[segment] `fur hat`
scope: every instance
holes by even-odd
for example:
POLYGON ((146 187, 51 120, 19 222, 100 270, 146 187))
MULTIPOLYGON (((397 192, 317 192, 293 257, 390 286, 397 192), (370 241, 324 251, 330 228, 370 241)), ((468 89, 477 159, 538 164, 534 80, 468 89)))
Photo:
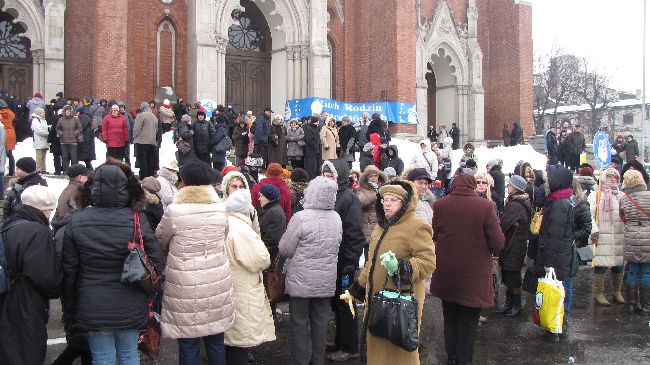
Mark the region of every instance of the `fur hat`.
POLYGON ((204 116, 205 118, 206 114, 204 111, 200 110, 196 113, 197 117, 202 115, 203 116, 204 116))
POLYGON ((388 184, 390 185, 384 185, 379 189, 379 193, 383 199, 386 195, 390 195, 398 198, 404 202, 408 195, 408 193, 402 186, 398 185, 388 184))
POLYGON ((509 180, 508 185, 512 186, 521 192, 525 192, 528 186, 526 180, 522 177, 518 175, 512 175, 509 180))
POLYGON ((266 176, 267 175, 271 177, 280 177, 283 173, 281 165, 277 163, 270 163, 267 168, 266 172, 266 176))
POLYGON ((204 162, 197 159, 191 159, 186 162, 181 166, 180 171, 181 180, 182 179, 186 186, 193 186, 212 185, 214 178, 211 166, 204 162))
POLYGON ((22 192, 21 197, 22 204, 31 206, 40 210, 52 210, 56 209, 57 203, 57 199, 53 192, 49 188, 45 186, 39 185, 34 185, 29 187, 22 192))
POLYGON ((186 122, 191 122, 191 118, 188 114, 184 114, 181 118, 181 121, 186 122))
POLYGON ((292 170, 291 175, 291 181, 294 182, 300 182, 305 183, 309 182, 309 176, 306 170, 300 168, 296 168, 292 170))
POLYGON ((583 166, 579 168, 578 172, 579 176, 592 176, 593 178, 594 173, 594 169, 590 166, 584 166, 583 164, 583 166))
POLYGON ((291 172, 289 170, 285 169, 283 169, 282 172, 282 177, 286 179, 290 179, 291 177, 291 172))
POLYGON ((155 178, 150 176, 145 178, 144 178, 141 183, 143 188, 147 191, 154 194, 160 191, 161 189, 161 185, 159 181, 155 178))
POLYGON ((280 198, 280 192, 279 190, 275 185, 271 184, 264 184, 260 189, 259 193, 265 197, 270 201, 272 201, 280 198))
POLYGON ((33 158, 29 157, 22 157, 15 163, 16 167, 23 171, 27 173, 34 173, 36 170, 36 162, 33 158))
POLYGON ((245 189, 240 189, 235 191, 227 197, 226 202, 226 210, 229 212, 237 212, 245 214, 250 211, 252 205, 250 192, 245 189))
POLYGON ((642 175, 639 171, 630 169, 625 172, 623 178, 624 187, 627 189, 633 188, 638 186, 642 186, 645 190, 646 185, 642 175))

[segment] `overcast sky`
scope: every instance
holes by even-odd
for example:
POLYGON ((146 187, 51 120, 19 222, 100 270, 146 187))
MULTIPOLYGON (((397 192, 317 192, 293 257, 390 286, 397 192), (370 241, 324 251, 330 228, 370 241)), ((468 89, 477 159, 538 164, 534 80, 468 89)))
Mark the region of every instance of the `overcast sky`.
MULTIPOLYGON (((610 76, 615 89, 634 92, 642 87, 642 70, 643 0, 534 0, 533 11, 533 38, 535 54, 549 53, 554 44, 563 48, 566 53, 585 57, 602 72, 610 76)), ((646 94, 650 94, 650 42, 650 36, 646 36, 646 83, 647 87, 646 94)), ((648 17, 647 35, 650 30, 650 18, 648 17)))

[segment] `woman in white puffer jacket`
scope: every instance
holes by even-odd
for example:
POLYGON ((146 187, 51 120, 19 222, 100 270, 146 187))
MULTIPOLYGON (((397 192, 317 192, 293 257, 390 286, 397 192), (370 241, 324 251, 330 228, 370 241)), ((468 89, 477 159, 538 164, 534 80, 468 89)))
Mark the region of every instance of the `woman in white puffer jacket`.
POLYGON ((431 146, 431 142, 427 139, 422 139, 419 143, 421 150, 416 152, 411 163, 411 169, 418 168, 423 168, 426 170, 430 177, 435 178, 438 172, 438 159, 436 154, 432 151, 431 146))

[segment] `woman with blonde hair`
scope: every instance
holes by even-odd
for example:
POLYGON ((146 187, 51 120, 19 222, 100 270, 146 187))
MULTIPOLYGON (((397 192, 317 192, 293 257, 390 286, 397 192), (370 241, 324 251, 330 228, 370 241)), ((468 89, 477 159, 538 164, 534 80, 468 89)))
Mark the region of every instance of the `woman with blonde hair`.
POLYGON ((336 126, 336 122, 334 118, 330 117, 327 121, 326 125, 321 128, 320 135, 322 151, 322 160, 329 160, 337 158, 337 149, 340 148, 340 143, 338 133, 336 126))

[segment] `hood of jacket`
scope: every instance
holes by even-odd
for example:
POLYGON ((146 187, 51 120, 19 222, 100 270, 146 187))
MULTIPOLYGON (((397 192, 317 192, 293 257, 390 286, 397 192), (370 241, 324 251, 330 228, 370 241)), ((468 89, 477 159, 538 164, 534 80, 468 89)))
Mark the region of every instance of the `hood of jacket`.
POLYGON ((476 182, 475 178, 471 175, 464 173, 461 174, 455 177, 451 188, 452 191, 457 188, 465 188, 473 190, 477 189, 476 188, 476 182))
POLYGON ((173 203, 176 204, 210 204, 219 202, 220 200, 214 188, 210 185, 202 185, 198 186, 186 186, 180 189, 176 195, 175 195, 173 203))
POLYGON ((368 165, 360 177, 359 182, 362 188, 374 190, 368 183, 368 177, 374 173, 378 174, 379 178, 379 186, 383 185, 388 181, 387 176, 385 172, 380 170, 374 165, 368 165))
POLYGON ((446 137, 443 141, 443 148, 447 147, 451 147, 453 143, 453 138, 451 137, 446 137))
POLYGON ((310 182, 304 192, 304 196, 303 209, 311 209, 332 210, 335 208, 338 186, 335 182, 322 176, 318 176, 310 182))
POLYGON ((44 108, 45 103, 43 99, 37 97, 33 97, 29 102, 33 105, 31 106, 44 108))
POLYGON ((592 186, 596 184, 597 183, 595 179, 591 176, 577 176, 576 178, 580 184, 583 184, 592 186))
POLYGON ((251 190, 248 184, 248 181, 242 173, 238 171, 230 171, 223 177, 222 184, 222 189, 224 197, 224 199, 228 197, 227 191, 227 187, 230 182, 234 177, 238 177, 239 178, 243 181, 245 186, 247 190, 251 190))
POLYGON ((415 185, 410 181, 404 180, 406 181, 394 181, 385 185, 399 185, 407 191, 407 197, 403 202, 402 206, 392 219, 388 220, 385 215, 382 202, 382 199, 377 199, 375 203, 375 208, 379 226, 385 229, 386 228, 400 221, 409 215, 414 214, 419 200, 417 197, 415 185))
POLYGON ((418 145, 421 149, 421 145, 424 144, 425 146, 425 151, 431 151, 431 143, 429 139, 423 139, 419 141, 418 145))
POLYGON ((550 193, 557 190, 571 188, 573 179, 573 174, 570 170, 563 166, 552 165, 548 167, 546 172, 547 176, 546 180, 548 184, 550 193))
POLYGON ((133 174, 128 166, 123 164, 119 165, 107 163, 96 169, 91 183, 90 181, 90 204, 95 207, 120 208, 130 207, 135 210, 143 210, 146 205, 145 193, 138 180, 133 174))
POLYGON ((321 172, 323 169, 323 167, 327 166, 337 178, 338 188, 339 191, 343 190, 348 188, 350 169, 348 164, 345 160, 339 159, 335 159, 331 160, 325 160, 321 168, 321 172))
MULTIPOLYGON (((397 158, 399 157, 398 153, 398 149, 396 145, 389 145, 386 151, 388 153, 389 150, 392 150, 394 154, 393 158, 397 158)), ((390 156, 389 157, 390 159, 390 156)))

